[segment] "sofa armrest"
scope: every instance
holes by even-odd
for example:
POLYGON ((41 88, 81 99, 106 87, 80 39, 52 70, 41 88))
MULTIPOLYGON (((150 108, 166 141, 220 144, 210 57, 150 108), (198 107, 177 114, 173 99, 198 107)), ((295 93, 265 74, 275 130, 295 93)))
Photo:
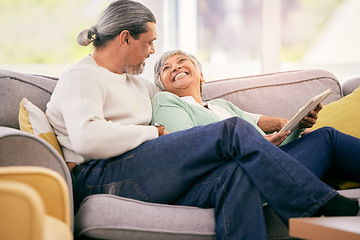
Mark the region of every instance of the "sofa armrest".
POLYGON ((360 77, 356 78, 353 78, 348 80, 344 82, 342 86, 343 88, 343 92, 344 96, 345 96, 351 93, 360 86, 360 77))
MULTIPOLYGON (((53 170, 59 173, 65 180, 68 186, 70 193, 71 216, 73 216, 73 207, 72 184, 71 176, 66 164, 58 152, 48 143, 42 139, 31 134, 15 129, 7 127, 0 127, 0 167, 7 166, 42 166, 53 170)), ((73 217, 72 222, 71 226, 73 226, 73 217)))

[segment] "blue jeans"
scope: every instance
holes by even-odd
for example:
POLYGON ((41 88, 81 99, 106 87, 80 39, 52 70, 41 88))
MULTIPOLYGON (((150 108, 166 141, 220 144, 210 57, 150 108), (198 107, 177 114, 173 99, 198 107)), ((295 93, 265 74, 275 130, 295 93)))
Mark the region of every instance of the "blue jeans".
POLYGON ((360 139, 348 135, 340 132, 333 128, 328 127, 324 127, 310 133, 292 142, 281 147, 281 149, 297 160, 316 175, 320 178, 327 172, 330 170, 339 171, 360 180, 360 139))
POLYGON ((166 135, 144 143, 138 147, 120 156, 108 159, 96 160, 78 166, 73 169, 74 176, 73 180, 75 208, 79 206, 81 201, 88 195, 106 193, 156 203, 176 204, 215 209, 217 239, 266 239, 267 237, 262 207, 261 196, 286 223, 290 217, 306 217, 312 215, 338 193, 322 182, 299 162, 280 149, 269 142, 250 124, 238 118, 231 118, 223 121, 166 135))

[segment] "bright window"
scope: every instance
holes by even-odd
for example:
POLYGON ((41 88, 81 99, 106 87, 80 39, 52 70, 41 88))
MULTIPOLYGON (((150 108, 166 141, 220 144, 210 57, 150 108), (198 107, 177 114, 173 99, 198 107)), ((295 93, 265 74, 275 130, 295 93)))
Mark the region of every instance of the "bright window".
POLYGON ((260 0, 198 0, 198 6, 197 24, 198 28, 197 41, 197 55, 206 68, 205 77, 208 75, 210 79, 215 79, 260 73, 261 69, 260 56, 260 0))
POLYGON ((318 0, 314 1, 310 0, 282 0, 282 15, 283 19, 282 30, 282 69, 287 70, 291 69, 312 68, 318 68, 330 71, 341 81, 360 76, 360 44, 360 32, 357 26, 360 21, 360 1, 356 0, 318 0))
MULTIPOLYGON (((157 25, 158 39, 155 43, 156 54, 148 60, 143 76, 152 81, 152 70, 154 62, 165 51, 172 49, 181 49, 192 53, 200 59, 204 67, 205 80, 209 80, 287 70, 310 68, 318 68, 330 71, 342 81, 360 76, 360 32, 357 26, 360 21, 360 0, 184 0, 139 0, 153 11, 158 21, 157 25)), ((79 47, 76 42, 77 33, 93 24, 100 13, 112 0, 1 0, 0 7, 1 50, 0 59, 0 68, 18 71, 59 76, 67 66, 92 51, 91 47, 79 47)))
POLYGON ((167 0, 164 9, 164 30, 163 34, 165 39, 162 49, 164 51, 172 49, 181 49, 196 55, 202 63, 204 70, 204 76, 208 80, 245 75, 256 74, 261 73, 260 50, 260 0, 167 0))

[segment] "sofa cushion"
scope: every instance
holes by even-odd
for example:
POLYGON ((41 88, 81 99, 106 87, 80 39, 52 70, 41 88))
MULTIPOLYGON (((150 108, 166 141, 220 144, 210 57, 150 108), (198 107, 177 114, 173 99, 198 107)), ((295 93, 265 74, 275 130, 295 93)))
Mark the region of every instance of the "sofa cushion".
MULTIPOLYGON (((179 239, 215 239, 215 224, 214 209, 205 209, 194 207, 159 204, 154 204, 107 194, 100 194, 87 197, 82 203, 80 208, 75 217, 75 237, 87 239, 99 238, 104 239, 118 239, 149 240, 153 239, 160 240, 170 239, 174 240, 179 239)), ((289 234, 287 227, 267 204, 264 204, 264 213, 268 235, 269 239, 279 240, 294 239, 289 234)))
POLYGON ((360 126, 359 122, 360 118, 360 86, 350 94, 346 96, 335 102, 329 104, 323 107, 323 108, 319 113, 317 123, 313 127, 313 129, 317 129, 325 126, 329 126, 334 128, 344 133, 360 138, 360 126))
POLYGON ((42 111, 28 100, 25 98, 20 102, 19 118, 19 122, 20 130, 33 134, 45 140, 57 150, 62 157, 63 155, 59 144, 56 138, 56 136, 44 112, 42 111))
POLYGON ((29 100, 37 106, 43 111, 44 111, 57 82, 57 78, 48 77, 36 75, 28 74, 24 74, 0 69, 0 126, 4 126, 19 129, 18 117, 19 111, 19 104, 23 98, 27 98, 29 100))
POLYGON ((106 194, 88 196, 83 202, 75 217, 75 237, 83 236, 91 238, 112 239, 143 239, 149 240, 154 239, 158 240, 177 239, 215 239, 215 230, 214 209, 204 209, 192 207, 167 205, 163 204, 154 204, 106 194))

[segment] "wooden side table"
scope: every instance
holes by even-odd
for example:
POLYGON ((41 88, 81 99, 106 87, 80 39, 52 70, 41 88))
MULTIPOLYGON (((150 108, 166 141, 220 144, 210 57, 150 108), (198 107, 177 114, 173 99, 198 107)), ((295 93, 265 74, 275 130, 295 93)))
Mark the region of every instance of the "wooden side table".
POLYGON ((290 236, 298 238, 306 239, 321 240, 338 240, 342 239, 351 240, 360 240, 360 216, 354 217, 321 217, 299 218, 291 218, 289 221, 289 232, 290 236))

